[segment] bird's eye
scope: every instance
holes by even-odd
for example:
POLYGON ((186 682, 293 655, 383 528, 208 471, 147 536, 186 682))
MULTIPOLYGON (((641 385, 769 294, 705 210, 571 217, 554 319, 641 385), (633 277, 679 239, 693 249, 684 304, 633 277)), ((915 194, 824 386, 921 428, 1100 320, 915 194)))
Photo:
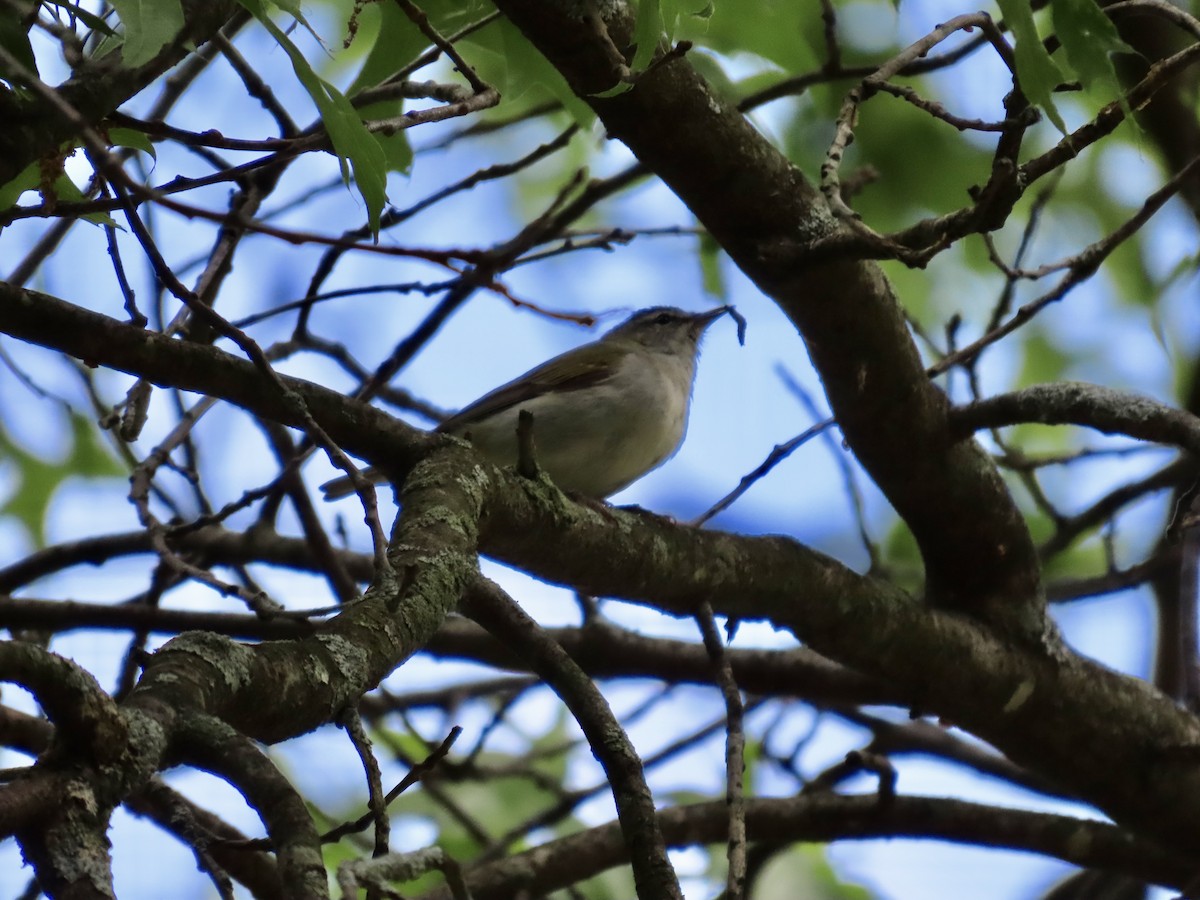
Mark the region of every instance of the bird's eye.
POLYGON ((660 325, 667 325, 674 319, 669 313, 664 312, 657 315, 654 320, 655 324, 660 325))

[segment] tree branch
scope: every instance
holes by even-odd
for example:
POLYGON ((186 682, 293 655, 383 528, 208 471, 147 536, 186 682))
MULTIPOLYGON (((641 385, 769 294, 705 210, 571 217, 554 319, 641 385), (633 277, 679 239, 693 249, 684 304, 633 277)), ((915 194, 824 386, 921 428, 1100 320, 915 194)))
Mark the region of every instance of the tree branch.
POLYGON ((991 397, 954 409, 950 415, 951 426, 960 434, 969 434, 975 431, 1027 423, 1055 425, 1071 424, 1084 426, 1108 434, 1120 434, 1142 440, 1177 446, 1194 454, 1200 454, 1200 417, 1135 393, 1082 382, 1057 382, 1049 384, 1036 385, 1006 394, 991 397))
MULTIPOLYGON (((1194 867, 1187 858, 1173 856, 1108 824, 1073 817, 1021 811, 931 797, 897 796, 885 808, 874 795, 856 796, 821 794, 779 799, 753 798, 746 802, 746 822, 749 840, 778 842, 824 842, 835 839, 932 838, 991 847, 1028 851, 1059 858, 1074 865, 1124 872, 1153 883, 1183 886, 1194 874, 1194 867)), ((475 900, 496 900, 520 896, 521 890, 536 895, 551 893, 625 862, 629 854, 615 822, 552 841, 504 860, 470 868, 464 873, 475 900)), ((668 844, 674 848, 722 842, 728 816, 723 800, 663 810, 657 815, 668 844)), ((422 894, 422 900, 451 900, 446 888, 422 894)))

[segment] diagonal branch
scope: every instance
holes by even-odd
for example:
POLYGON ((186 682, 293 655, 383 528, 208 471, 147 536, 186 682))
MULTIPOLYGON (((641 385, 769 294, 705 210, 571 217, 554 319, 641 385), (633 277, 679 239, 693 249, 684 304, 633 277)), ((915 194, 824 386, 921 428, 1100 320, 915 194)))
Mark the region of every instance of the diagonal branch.
POLYGON ((495 636, 528 657, 535 672, 559 695, 575 717, 610 782, 623 837, 628 847, 639 900, 683 898, 676 873, 666 853, 666 847, 655 816, 654 799, 646 783, 642 763, 604 696, 569 655, 493 583, 480 577, 465 597, 467 611, 495 636))

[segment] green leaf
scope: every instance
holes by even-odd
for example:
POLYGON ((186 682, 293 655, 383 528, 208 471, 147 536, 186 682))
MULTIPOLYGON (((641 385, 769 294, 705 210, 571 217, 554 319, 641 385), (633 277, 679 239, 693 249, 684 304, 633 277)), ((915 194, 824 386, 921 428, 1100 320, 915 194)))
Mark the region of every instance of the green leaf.
POLYGON ((12 440, 4 429, 0 426, 0 459, 15 465, 20 474, 16 492, 0 506, 0 515, 13 515, 25 526, 40 546, 46 544, 45 515, 55 490, 70 477, 103 478, 125 475, 125 470, 120 467, 101 440, 95 422, 72 410, 69 422, 71 432, 68 456, 60 463, 48 462, 22 448, 12 440))
POLYGON ((728 284, 722 268, 722 248, 714 238, 706 231, 700 234, 698 253, 701 269, 703 290, 713 298, 725 302, 728 298, 728 284))
POLYGON ((395 171, 406 175, 411 172, 414 154, 405 129, 390 135, 375 135, 385 155, 385 163, 387 171, 395 171))
POLYGON ((703 4, 701 0, 660 0, 660 13, 663 29, 668 43, 674 43, 678 31, 686 16, 699 20, 706 26, 707 20, 711 18, 715 9, 712 3, 703 4))
POLYGON ((378 139, 368 131, 348 99, 334 86, 318 76, 301 52, 287 36, 268 16, 261 0, 238 0, 241 4, 259 20, 289 57, 295 73, 317 107, 341 163, 343 178, 349 185, 351 168, 356 184, 367 208, 368 226, 377 237, 382 209, 387 201, 386 189, 387 157, 378 139))
POLYGON ((130 67, 137 67, 153 59, 163 47, 175 38, 183 28, 185 23, 180 0, 112 0, 112 5, 119 17, 124 28, 123 62, 130 67))
POLYGON ((1053 102, 1052 93, 1057 86, 1065 80, 1062 72, 1046 50, 1039 35, 1029 0, 997 0, 1005 21, 1014 37, 1014 49, 1018 80, 1023 91, 1030 102, 1044 110, 1049 118, 1061 132, 1066 133, 1066 127, 1053 102))
POLYGON ((618 96, 627 92, 632 89, 633 85, 632 81, 626 81, 622 80, 611 88, 591 95, 598 98, 606 99, 618 96))
POLYGON ((79 413, 72 412, 73 451, 68 461, 73 474, 90 478, 124 477, 128 473, 116 460, 102 438, 98 426, 89 418, 79 413))
POLYGON ((287 14, 291 16, 324 48, 324 43, 320 36, 304 16, 302 12, 300 0, 267 0, 275 6, 287 14))
MULTIPOLYGON (((1103 542, 1097 538, 1101 530, 1100 525, 1086 530, 1070 547, 1046 560, 1044 564, 1044 576, 1047 580, 1062 578, 1077 578, 1083 573, 1094 573, 1098 575, 1110 571, 1111 564, 1105 552, 1103 542)), ((1056 531, 1052 522, 1043 534, 1034 534, 1036 540, 1046 540, 1056 531)))
POLYGON ((701 1, 691 4, 696 11, 680 18, 677 37, 694 39, 707 50, 731 57, 752 54, 772 62, 785 72, 798 72, 819 66, 822 61, 813 48, 823 46, 820 15, 814 14, 814 4, 794 2, 755 3, 750 14, 745 3, 727 2, 705 7, 701 1))
POLYGON ((630 66, 635 72, 645 69, 652 59, 663 33, 664 23, 660 0, 639 0, 634 35, 636 50, 630 66))
POLYGON ((0 187, 0 211, 9 209, 13 206, 24 192, 37 188, 39 181, 39 168, 37 162, 30 164, 14 178, 0 187))
POLYGON ((107 128, 107 135, 110 145, 128 147, 145 152, 153 158, 157 158, 154 144, 146 133, 135 129, 120 127, 107 128))
MULTIPOLYGON (((712 3, 700 5, 694 0, 639 0, 634 35, 636 50, 629 67, 636 73, 642 71, 650 64, 663 38, 670 44, 674 42, 676 33, 684 16, 690 16, 704 21, 706 26, 715 9, 712 3)), ((608 97, 622 92, 617 86, 597 96, 608 97)))
POLYGON ((816 845, 797 845, 773 858, 765 867, 763 876, 758 879, 756 897, 760 900, 782 900, 786 898, 803 897, 807 900, 870 900, 872 894, 865 888, 842 881, 827 861, 823 848, 816 845))
MULTIPOLYGON (((369 5, 363 9, 355 45, 371 41, 360 71, 346 92, 353 99, 361 90, 378 85, 394 73, 409 65, 432 43, 396 4, 387 2, 369 5)), ((487 11, 471 3, 463 4, 454 0, 426 0, 420 4, 432 26, 443 34, 451 34, 482 17, 487 11)))
MULTIPOLYGON (((15 58, 25 68, 37 76, 38 70, 27 29, 23 27, 21 18, 9 11, 0 17, 0 46, 15 58)), ((0 69, 0 77, 17 85, 21 80, 0 69)))
MULTIPOLYGON (((353 98, 364 89, 376 86, 413 59, 429 44, 428 40, 395 3, 369 5, 364 11, 364 21, 360 25, 359 35, 371 27, 376 27, 374 41, 363 62, 362 67, 346 92, 347 96, 353 98), (365 20, 368 15, 376 16, 373 26, 365 20)), ((387 170, 407 174, 412 170, 413 152, 405 129, 390 135, 375 134, 385 154, 387 170)), ((404 100, 393 100, 358 107, 359 116, 365 120, 381 119, 401 115, 404 107, 404 100)))
MULTIPOLYGON (((48 188, 43 187, 42 194, 46 200, 55 199, 71 202, 85 202, 87 199, 71 179, 65 174, 60 174, 48 188)), ((108 213, 102 211, 84 214, 82 218, 91 223, 100 226, 106 225, 115 227, 119 227, 116 222, 108 213)))
POLYGON ((429 41, 395 3, 385 3, 368 6, 363 14, 378 10, 379 21, 377 34, 358 74, 347 90, 347 95, 353 97, 363 89, 377 85, 413 59, 428 45, 429 41))
POLYGON ((1063 351, 1042 333, 1030 330, 1021 348, 1023 357, 1021 370, 1016 383, 1022 386, 1054 382, 1062 378, 1073 361, 1071 356, 1063 351))
POLYGON ((923 573, 923 565, 919 548, 913 535, 907 524, 897 517, 891 524, 883 542, 883 561, 892 575, 894 581, 906 589, 915 589, 919 587, 923 573))
POLYGON ((516 113, 511 101, 522 99, 535 103, 549 97, 558 100, 577 123, 586 129, 595 121, 595 115, 587 103, 577 96, 559 72, 542 54, 538 52, 509 20, 499 20, 488 28, 471 36, 463 43, 475 49, 468 59, 477 64, 477 70, 488 83, 494 85, 504 96, 509 116, 516 113))
MULTIPOLYGON (((64 200, 70 202, 82 202, 87 199, 73 182, 64 174, 60 174, 52 181, 43 181, 40 164, 35 162, 29 165, 11 181, 0 187, 0 210, 10 209, 25 191, 38 190, 45 201, 64 200)), ((109 215, 103 211, 84 215, 86 220, 99 225, 116 225, 109 215)), ((70 155, 69 145, 64 155, 70 155)))
POLYGON ((1051 11, 1055 31, 1064 48, 1069 66, 1085 87, 1099 86, 1116 94, 1120 93, 1118 78, 1111 57, 1115 52, 1132 52, 1131 48, 1121 39, 1114 24, 1093 0, 1052 0, 1051 11))

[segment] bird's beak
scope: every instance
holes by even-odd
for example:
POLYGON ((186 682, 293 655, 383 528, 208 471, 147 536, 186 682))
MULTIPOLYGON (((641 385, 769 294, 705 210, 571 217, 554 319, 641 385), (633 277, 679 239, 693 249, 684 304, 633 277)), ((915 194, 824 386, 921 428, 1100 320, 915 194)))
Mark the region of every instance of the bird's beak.
POLYGON ((717 308, 696 314, 693 318, 693 327, 696 333, 700 333, 709 325, 714 321, 733 309, 733 306, 726 305, 717 308))
POLYGON ((739 343, 744 343, 745 321, 732 305, 725 305, 711 310, 696 314, 693 321, 693 331, 698 337, 713 321, 728 313, 738 323, 738 331, 739 343))

